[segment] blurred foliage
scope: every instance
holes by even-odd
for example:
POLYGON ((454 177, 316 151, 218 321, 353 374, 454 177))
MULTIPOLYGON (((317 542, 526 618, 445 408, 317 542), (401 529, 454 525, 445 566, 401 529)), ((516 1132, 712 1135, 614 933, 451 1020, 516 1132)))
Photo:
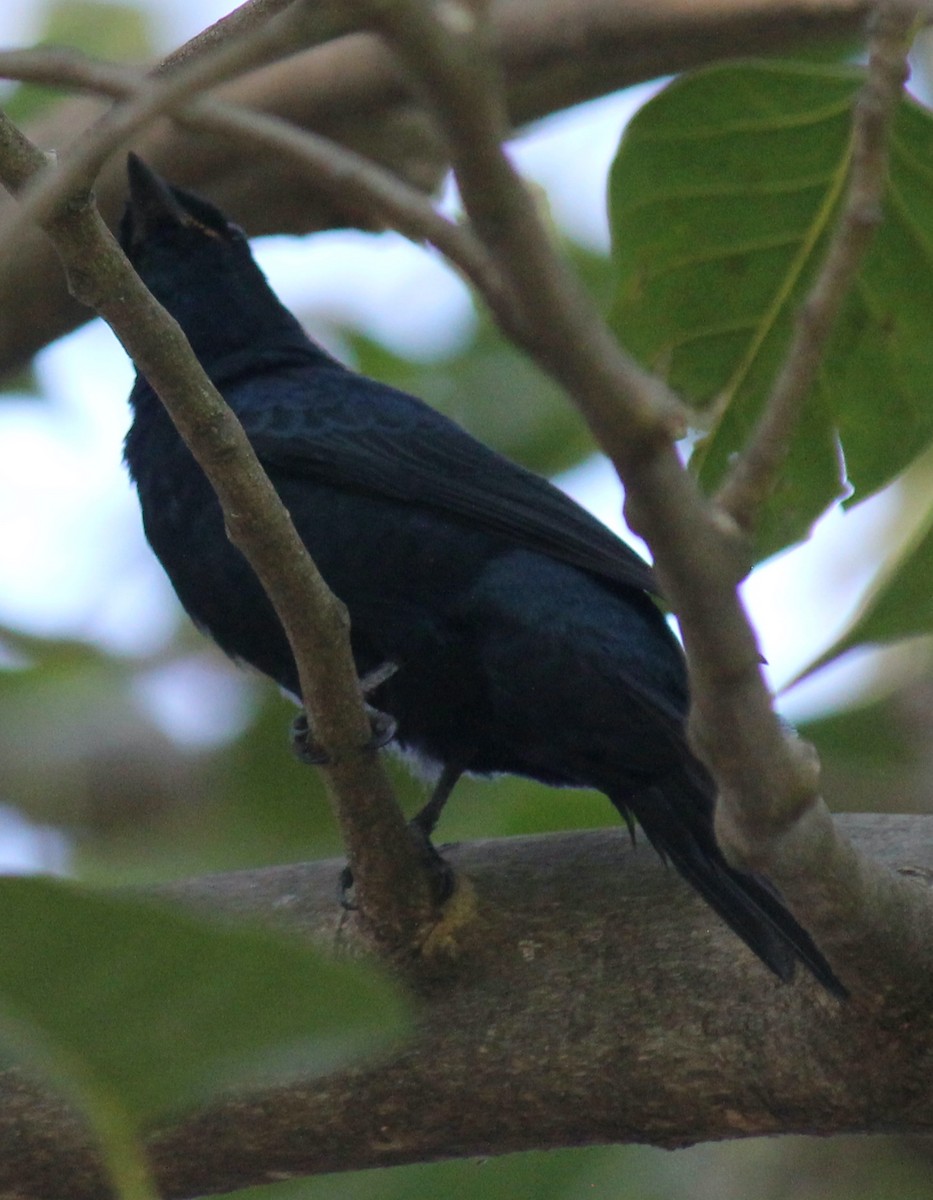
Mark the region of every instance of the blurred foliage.
POLYGON ((664 1187, 664 1172, 655 1170, 656 1164, 631 1148, 594 1148, 508 1155, 500 1158, 426 1164, 319 1177, 313 1180, 245 1190, 229 1195, 229 1200, 323 1200, 416 1200, 439 1197, 452 1200, 572 1200, 585 1196, 590 1200, 662 1200, 669 1194, 664 1187))
MULTIPOLYGON (((857 69, 784 63, 754 63, 713 67, 679 78, 644 107, 629 124, 611 174, 610 207, 618 281, 613 321, 627 345, 698 407, 705 428, 691 460, 708 491, 716 487, 761 410, 788 343, 794 318, 822 257, 844 194, 851 153, 851 106, 863 76, 857 69)), ((850 503, 892 481, 933 438, 933 408, 928 401, 933 352, 928 330, 933 301, 933 273, 916 269, 933 255, 933 122, 919 105, 903 102, 894 133, 885 218, 844 308, 757 542, 759 558, 805 536, 816 517, 848 488, 850 503)))
POLYGON ((91 892, 72 884, 38 878, 0 878, 0 1034, 22 1059, 40 1066, 80 1103, 100 1139, 116 1183, 126 1198, 148 1195, 138 1181, 140 1156, 137 1140, 144 1125, 186 1107, 234 1080, 277 1078, 321 1071, 374 1048, 402 1029, 402 1000, 371 964, 337 962, 297 940, 240 922, 234 927, 160 903, 91 892))
POLYGON ((829 714, 798 726, 799 732, 816 745, 821 755, 843 758, 858 764, 865 770, 901 761, 909 761, 915 750, 890 696, 872 703, 829 714))
POLYGON ((616 1200, 918 1200, 929 1200, 933 1142, 925 1139, 842 1137, 829 1140, 788 1137, 702 1145, 674 1152, 636 1146, 580 1149, 512 1155, 497 1159, 430 1164, 315 1178, 311 1180, 235 1192, 236 1200, 427 1200, 442 1196, 447 1200, 616 1200))
MULTIPOLYGON (((65 47, 78 50, 93 58, 124 62, 146 62, 153 54, 153 41, 148 14, 138 7, 130 4, 109 3, 105 0, 56 0, 43 6, 38 44, 58 48, 65 47)), ((3 106, 10 118, 18 123, 34 120, 61 99, 61 91, 32 84, 17 85, 5 99, 3 106)))
MULTIPOLYGON (((341 855, 341 845, 320 775, 299 763, 289 751, 289 727, 297 709, 270 685, 247 677, 210 645, 203 652, 219 660, 219 686, 249 687, 253 713, 243 733, 220 745, 189 748, 177 745, 154 723, 134 688, 141 663, 114 657, 83 643, 42 641, 17 635, 8 643, 29 656, 24 665, 0 671, 0 798, 17 806, 33 820, 67 829, 75 841, 75 864, 83 878, 98 882, 138 884, 206 872, 341 855)), ((512 778, 493 781, 463 779, 444 816, 438 835, 447 841, 603 825, 616 822, 606 799, 597 793, 556 791, 527 780, 512 778)), ((403 763, 390 756, 388 765, 403 805, 412 813, 425 801, 428 785, 413 777, 403 763)), ((200 636, 184 628, 181 643, 200 636)))
POLYGON ((926 666, 926 675, 909 684, 890 689, 880 696, 840 712, 832 712, 798 725, 798 732, 815 746, 820 756, 822 793, 830 808, 840 812, 930 812, 930 781, 933 776, 933 764, 929 749, 929 733, 933 719, 933 697, 929 694, 929 652, 921 652, 921 660, 926 666))
POLYGON ((66 1087, 86 1076, 88 1090, 108 1095, 111 1106, 123 1108, 129 1123, 141 1124, 171 1114, 216 1089, 218 1080, 252 1073, 280 1075, 285 1061, 290 1073, 328 1069, 402 1029, 403 1005, 395 989, 368 965, 350 961, 339 963, 297 939, 240 921, 236 924, 207 920, 171 904, 88 890, 78 885, 46 878, 0 878, 0 916, 5 952, 0 959, 0 1029, 42 1062, 51 1063, 66 1087))

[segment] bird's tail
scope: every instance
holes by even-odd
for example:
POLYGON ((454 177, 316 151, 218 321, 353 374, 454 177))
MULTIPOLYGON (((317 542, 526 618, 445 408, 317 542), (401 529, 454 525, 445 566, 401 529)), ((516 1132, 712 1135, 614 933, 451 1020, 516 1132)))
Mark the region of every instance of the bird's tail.
POLYGON ((610 797, 628 822, 632 813, 657 851, 670 862, 769 969, 786 983, 793 978, 796 962, 800 961, 831 994, 843 999, 849 994, 809 934, 787 909, 778 891, 763 877, 735 869, 726 862, 713 834, 713 782, 697 764, 688 764, 696 769, 696 778, 689 769, 621 800, 610 797))

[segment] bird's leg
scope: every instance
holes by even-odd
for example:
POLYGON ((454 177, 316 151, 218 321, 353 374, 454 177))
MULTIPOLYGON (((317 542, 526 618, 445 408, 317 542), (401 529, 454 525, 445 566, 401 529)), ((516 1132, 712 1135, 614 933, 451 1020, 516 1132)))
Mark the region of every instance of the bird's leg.
POLYGON ((616 806, 622 817, 627 828, 632 848, 637 846, 637 838, 636 836, 637 828, 634 816, 630 809, 621 804, 616 806))
MULTIPOLYGON (((409 822, 409 830, 419 850, 423 863, 433 878, 436 904, 443 904, 454 891, 454 874, 449 865, 433 845, 431 837, 444 807, 463 771, 461 766, 448 763, 444 766, 430 799, 409 822)), ((338 881, 338 900, 344 909, 353 909, 355 906, 350 895, 353 885, 353 873, 348 865, 341 871, 338 881)))
MULTIPOLYGON (((300 761, 307 765, 324 766, 331 764, 332 760, 315 739, 306 711, 302 710, 291 724, 291 743, 293 752, 300 761)), ((371 738, 366 748, 373 750, 381 748, 391 741, 396 731, 396 722, 390 715, 367 704, 365 706, 371 729, 371 738)), ((386 661, 360 679, 360 686, 364 697, 368 696, 396 673, 399 664, 391 661, 386 661)))
POLYGON ((409 829, 419 849, 423 861, 433 876, 436 902, 440 904, 447 900, 454 890, 455 878, 452 869, 435 847, 431 838, 446 803, 463 772, 463 768, 458 764, 446 763, 428 801, 409 823, 409 829))
POLYGON ((430 799, 412 819, 410 823, 411 827, 417 830, 424 839, 429 842, 446 803, 463 772, 463 768, 453 763, 446 763, 443 768, 430 799))

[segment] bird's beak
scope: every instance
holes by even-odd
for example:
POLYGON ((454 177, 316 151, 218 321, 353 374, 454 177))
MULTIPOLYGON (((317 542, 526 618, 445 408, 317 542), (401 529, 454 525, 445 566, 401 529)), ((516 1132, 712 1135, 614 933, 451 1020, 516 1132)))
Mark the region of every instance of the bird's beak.
POLYGON ((163 179, 150 168, 135 153, 129 152, 127 161, 132 227, 134 240, 141 241, 158 225, 175 224, 189 224, 189 216, 163 179))

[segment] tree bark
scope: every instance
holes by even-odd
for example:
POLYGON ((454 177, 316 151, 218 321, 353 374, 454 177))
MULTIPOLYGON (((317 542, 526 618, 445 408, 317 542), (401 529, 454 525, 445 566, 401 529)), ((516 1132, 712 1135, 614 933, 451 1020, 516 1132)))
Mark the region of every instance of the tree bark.
MULTIPOLYGON (((702 1140, 775 1133, 932 1132, 933 983, 920 979, 917 990, 883 998, 853 980, 853 999, 840 1005, 803 973, 793 986, 781 986, 645 845, 632 849, 620 830, 484 842, 448 848, 447 857, 468 880, 456 953, 427 958, 408 981, 415 995, 417 1032, 391 1055, 330 1077, 230 1096, 151 1137, 150 1150, 165 1197, 193 1197, 307 1174, 562 1146, 637 1141, 670 1148, 702 1140)), ((108 1189, 79 1118, 26 1077, 12 1070, 0 1076, 0 1193, 24 1200, 100 1200, 108 1189)), ((256 916, 338 948, 351 936, 333 895, 339 863, 331 861, 193 880, 162 892, 188 905, 234 917, 256 916)), ((851 816, 837 818, 860 850, 924 890, 933 882, 933 817, 851 816)))
MULTIPOLYGON (((640 81, 726 57, 783 52, 857 34, 870 5, 861 0, 579 0, 498 0, 492 5, 494 26, 507 88, 510 119, 514 127, 640 81)), ((274 114, 351 146, 429 192, 438 185, 447 166, 445 151, 429 119, 412 97, 388 52, 371 36, 347 37, 260 69, 217 90, 218 97, 274 114)), ((195 134, 163 119, 132 145, 161 174, 212 199, 253 235, 277 232, 299 233, 358 224, 360 214, 338 208, 315 192, 313 180, 277 151, 244 153, 237 142, 195 134)), ((59 263, 46 239, 38 233, 24 239, 15 254, 0 264, 0 376, 22 366, 39 349, 84 321, 88 314, 66 294, 59 263)), ((27 132, 45 149, 68 146, 102 109, 102 103, 84 98, 67 103, 27 132)), ((96 191, 101 213, 113 226, 125 199, 125 168, 120 155, 101 173, 96 191)))

